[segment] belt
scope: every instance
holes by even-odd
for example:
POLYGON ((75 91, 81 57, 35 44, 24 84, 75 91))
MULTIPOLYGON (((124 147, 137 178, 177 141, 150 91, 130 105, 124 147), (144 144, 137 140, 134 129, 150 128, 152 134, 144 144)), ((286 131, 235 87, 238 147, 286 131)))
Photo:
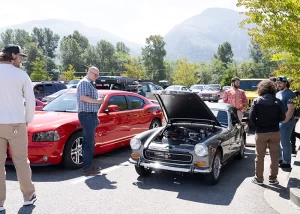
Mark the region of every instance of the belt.
POLYGON ((79 114, 86 115, 97 115, 97 112, 79 112, 79 114))

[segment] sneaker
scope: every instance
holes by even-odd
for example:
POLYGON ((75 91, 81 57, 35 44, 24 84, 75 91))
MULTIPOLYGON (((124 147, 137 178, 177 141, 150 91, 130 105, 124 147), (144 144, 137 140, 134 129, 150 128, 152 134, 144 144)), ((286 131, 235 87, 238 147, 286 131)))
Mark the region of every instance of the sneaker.
POLYGON ((252 183, 254 183, 260 185, 264 184, 262 183, 264 182, 254 177, 253 179, 252 177, 252 181, 251 179, 252 183))
POLYGON ((269 184, 272 185, 276 185, 280 183, 278 181, 277 178, 273 179, 269 179, 269 184))
POLYGON ((99 175, 100 173, 101 168, 99 167, 95 167, 93 166, 88 169, 83 171, 84 175, 88 176, 99 175))
POLYGON ((35 195, 34 193, 31 199, 32 200, 26 201, 24 202, 23 206, 29 206, 34 204, 37 199, 36 197, 36 193, 35 195))
POLYGON ((283 160, 279 160, 279 164, 282 164, 283 162, 283 160))
POLYGON ((2 206, 0 206, 0 212, 5 211, 5 208, 2 206))
POLYGON ((291 165, 289 164, 282 163, 278 166, 281 168, 291 168, 291 165))

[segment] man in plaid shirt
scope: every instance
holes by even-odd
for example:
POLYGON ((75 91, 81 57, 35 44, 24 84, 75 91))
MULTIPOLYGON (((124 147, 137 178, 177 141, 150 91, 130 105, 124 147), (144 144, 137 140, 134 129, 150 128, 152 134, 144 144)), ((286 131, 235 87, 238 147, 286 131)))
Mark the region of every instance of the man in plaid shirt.
POLYGON ((88 71, 86 76, 78 83, 77 90, 78 117, 81 125, 83 129, 83 169, 85 175, 96 175, 100 173, 101 168, 99 167, 93 166, 92 161, 93 156, 94 152, 94 139, 96 128, 99 124, 99 120, 97 114, 101 105, 103 102, 103 98, 98 98, 98 94, 97 90, 94 86, 93 82, 95 82, 100 73, 98 68, 94 67, 90 67, 88 71))

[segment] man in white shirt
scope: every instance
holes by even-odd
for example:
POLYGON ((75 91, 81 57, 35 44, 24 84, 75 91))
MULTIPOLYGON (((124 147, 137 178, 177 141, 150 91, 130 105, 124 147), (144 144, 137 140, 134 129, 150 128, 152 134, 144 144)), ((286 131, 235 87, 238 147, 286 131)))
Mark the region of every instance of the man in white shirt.
POLYGON ((19 68, 23 58, 25 55, 21 53, 21 48, 16 45, 9 45, 4 47, 0 53, 0 124, 0 211, 4 210, 3 206, 6 198, 5 171, 5 166, 8 144, 12 158, 12 159, 16 169, 18 180, 20 184, 20 188, 23 194, 24 202, 23 206, 32 205, 36 200, 35 187, 31 179, 32 174, 28 158, 28 147, 27 124, 33 120, 35 108, 35 99, 32 87, 32 83, 27 73, 19 68), (24 104, 25 101, 26 107, 24 104))

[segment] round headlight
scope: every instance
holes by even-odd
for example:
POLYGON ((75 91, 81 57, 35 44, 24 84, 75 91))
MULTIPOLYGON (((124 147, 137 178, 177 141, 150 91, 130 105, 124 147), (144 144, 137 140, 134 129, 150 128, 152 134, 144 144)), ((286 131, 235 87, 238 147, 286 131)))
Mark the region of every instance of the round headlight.
POLYGON ((132 138, 130 141, 130 145, 133 150, 136 150, 140 148, 141 147, 141 143, 140 139, 136 138, 132 138))
POLYGON ((206 145, 204 144, 197 144, 194 149, 196 155, 200 157, 203 157, 207 155, 208 153, 208 149, 206 145))

